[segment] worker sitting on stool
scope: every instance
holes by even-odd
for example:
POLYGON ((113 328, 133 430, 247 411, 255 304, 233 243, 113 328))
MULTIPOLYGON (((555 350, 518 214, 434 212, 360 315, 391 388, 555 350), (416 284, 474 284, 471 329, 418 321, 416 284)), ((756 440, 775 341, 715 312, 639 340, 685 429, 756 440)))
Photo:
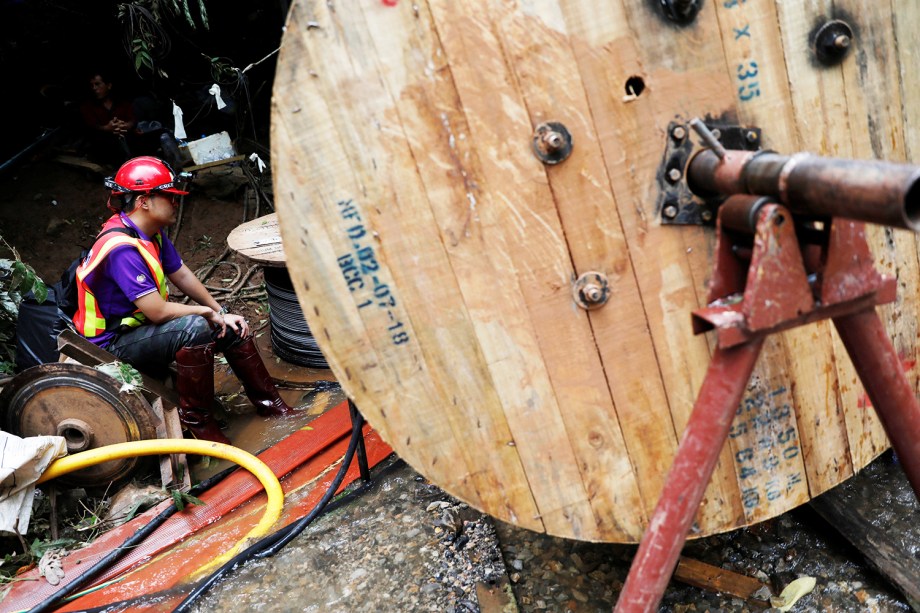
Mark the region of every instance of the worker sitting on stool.
POLYGON ((214 351, 222 351, 260 415, 283 416, 295 411, 282 400, 257 351, 246 319, 223 309, 183 261, 163 230, 177 222, 179 197, 188 193, 179 189, 174 172, 164 161, 154 157, 140 157, 127 161, 105 185, 112 190, 108 206, 116 213, 105 223, 90 252, 76 272, 79 308, 73 322, 84 337, 147 374, 166 377, 171 361, 177 362, 178 413, 184 426, 196 437, 228 444, 211 411, 214 395, 214 351), (167 278, 197 305, 168 302, 167 278))

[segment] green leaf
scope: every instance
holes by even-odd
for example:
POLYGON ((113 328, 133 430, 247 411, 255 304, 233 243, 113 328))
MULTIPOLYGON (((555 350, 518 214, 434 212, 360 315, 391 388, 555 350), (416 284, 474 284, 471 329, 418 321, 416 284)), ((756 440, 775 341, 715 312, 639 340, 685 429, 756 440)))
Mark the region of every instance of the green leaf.
POLYGON ((184 510, 184 506, 183 498, 181 494, 178 490, 172 490, 171 494, 174 502, 177 508, 180 512, 184 510))
POLYGON ((172 490, 170 493, 179 511, 184 509, 185 505, 190 504, 200 506, 204 506, 207 504, 200 499, 190 494, 177 490, 172 490))
POLYGON ((43 541, 38 538, 36 538, 29 547, 33 556, 40 559, 48 549, 67 548, 77 543, 76 540, 69 538, 60 538, 56 540, 47 540, 43 541))
POLYGON ((36 275, 32 270, 27 268, 25 275, 19 288, 19 292, 23 294, 29 292, 32 288, 36 280, 36 275))
POLYGON ((17 291, 24 278, 27 272, 27 268, 23 262, 16 260, 13 265, 12 274, 10 284, 10 290, 17 291))
POLYGON ((143 59, 140 55, 136 55, 135 58, 135 69, 137 72, 140 68, 142 64, 143 59))
POLYGON ((44 303, 47 298, 48 294, 48 289, 44 282, 40 279, 36 277, 35 283, 33 287, 33 291, 36 300, 40 303, 44 303))
POLYGON ((183 500, 187 503, 192 504, 199 506, 204 506, 207 504, 200 499, 190 494, 182 492, 182 496, 183 500))
POLYGON ((208 20, 207 11, 204 4, 204 0, 199 0, 198 5, 199 3, 199 15, 201 19, 203 25, 206 30, 209 29, 209 24, 208 20))

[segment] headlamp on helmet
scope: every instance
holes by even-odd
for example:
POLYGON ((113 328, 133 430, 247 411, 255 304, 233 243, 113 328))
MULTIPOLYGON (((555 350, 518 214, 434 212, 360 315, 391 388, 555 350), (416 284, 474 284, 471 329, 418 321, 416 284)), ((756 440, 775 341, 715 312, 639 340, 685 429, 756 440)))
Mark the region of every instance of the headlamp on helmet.
POLYGON ((191 175, 187 173, 176 174, 166 162, 158 158, 150 156, 142 156, 130 160, 123 164, 114 177, 105 178, 105 186, 112 190, 112 194, 145 193, 160 191, 182 195, 188 194, 186 190, 179 189, 180 181, 190 179, 191 175))
MULTIPOLYGON (((187 195, 188 191, 181 189, 193 176, 189 173, 175 173, 169 165, 161 159, 150 156, 141 156, 130 160, 124 163, 113 177, 106 178, 104 182, 106 188, 111 189, 111 195, 122 201, 131 195, 146 194, 157 191, 180 195, 187 195)), ((110 209, 115 210, 111 203, 111 197, 108 205, 110 209)))

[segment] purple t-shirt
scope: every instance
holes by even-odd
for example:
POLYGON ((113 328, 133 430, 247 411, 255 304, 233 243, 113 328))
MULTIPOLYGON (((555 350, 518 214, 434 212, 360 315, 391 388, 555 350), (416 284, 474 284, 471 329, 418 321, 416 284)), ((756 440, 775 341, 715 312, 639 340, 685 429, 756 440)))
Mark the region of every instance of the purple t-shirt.
MULTIPOLYGON (((121 245, 112 249, 102 262, 84 279, 95 297, 99 311, 107 321, 118 320, 130 315, 136 310, 135 300, 151 292, 157 292, 156 282, 143 257, 133 245, 121 245)), ((178 270, 182 265, 182 260, 174 246, 165 234, 161 231, 162 241, 160 257, 164 272, 167 276, 178 270)), ((108 331, 88 340, 101 347, 106 347, 116 335, 116 331, 108 331)), ((153 240, 146 235, 125 215, 121 213, 120 217, 125 226, 136 231, 141 240, 153 240)))

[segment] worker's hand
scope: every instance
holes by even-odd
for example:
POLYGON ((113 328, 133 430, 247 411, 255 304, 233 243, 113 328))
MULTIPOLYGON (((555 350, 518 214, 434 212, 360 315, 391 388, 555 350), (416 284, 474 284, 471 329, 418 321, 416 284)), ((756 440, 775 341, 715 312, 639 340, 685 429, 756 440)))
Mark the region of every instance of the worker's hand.
POLYGON ((208 313, 204 315, 213 328, 221 328, 216 338, 222 338, 226 333, 226 328, 229 327, 236 331, 239 337, 244 338, 248 337, 250 333, 248 322, 243 316, 229 313, 221 313, 207 308, 208 313))
POLYGON ((111 132, 117 135, 123 135, 127 132, 128 126, 126 122, 121 120, 117 118, 113 118, 104 126, 104 130, 111 132))
POLYGON ((228 326, 235 330, 240 338, 247 338, 250 334, 250 330, 248 322, 243 316, 234 314, 227 313, 222 316, 226 325, 219 336, 220 338, 224 334, 227 326, 228 326))

